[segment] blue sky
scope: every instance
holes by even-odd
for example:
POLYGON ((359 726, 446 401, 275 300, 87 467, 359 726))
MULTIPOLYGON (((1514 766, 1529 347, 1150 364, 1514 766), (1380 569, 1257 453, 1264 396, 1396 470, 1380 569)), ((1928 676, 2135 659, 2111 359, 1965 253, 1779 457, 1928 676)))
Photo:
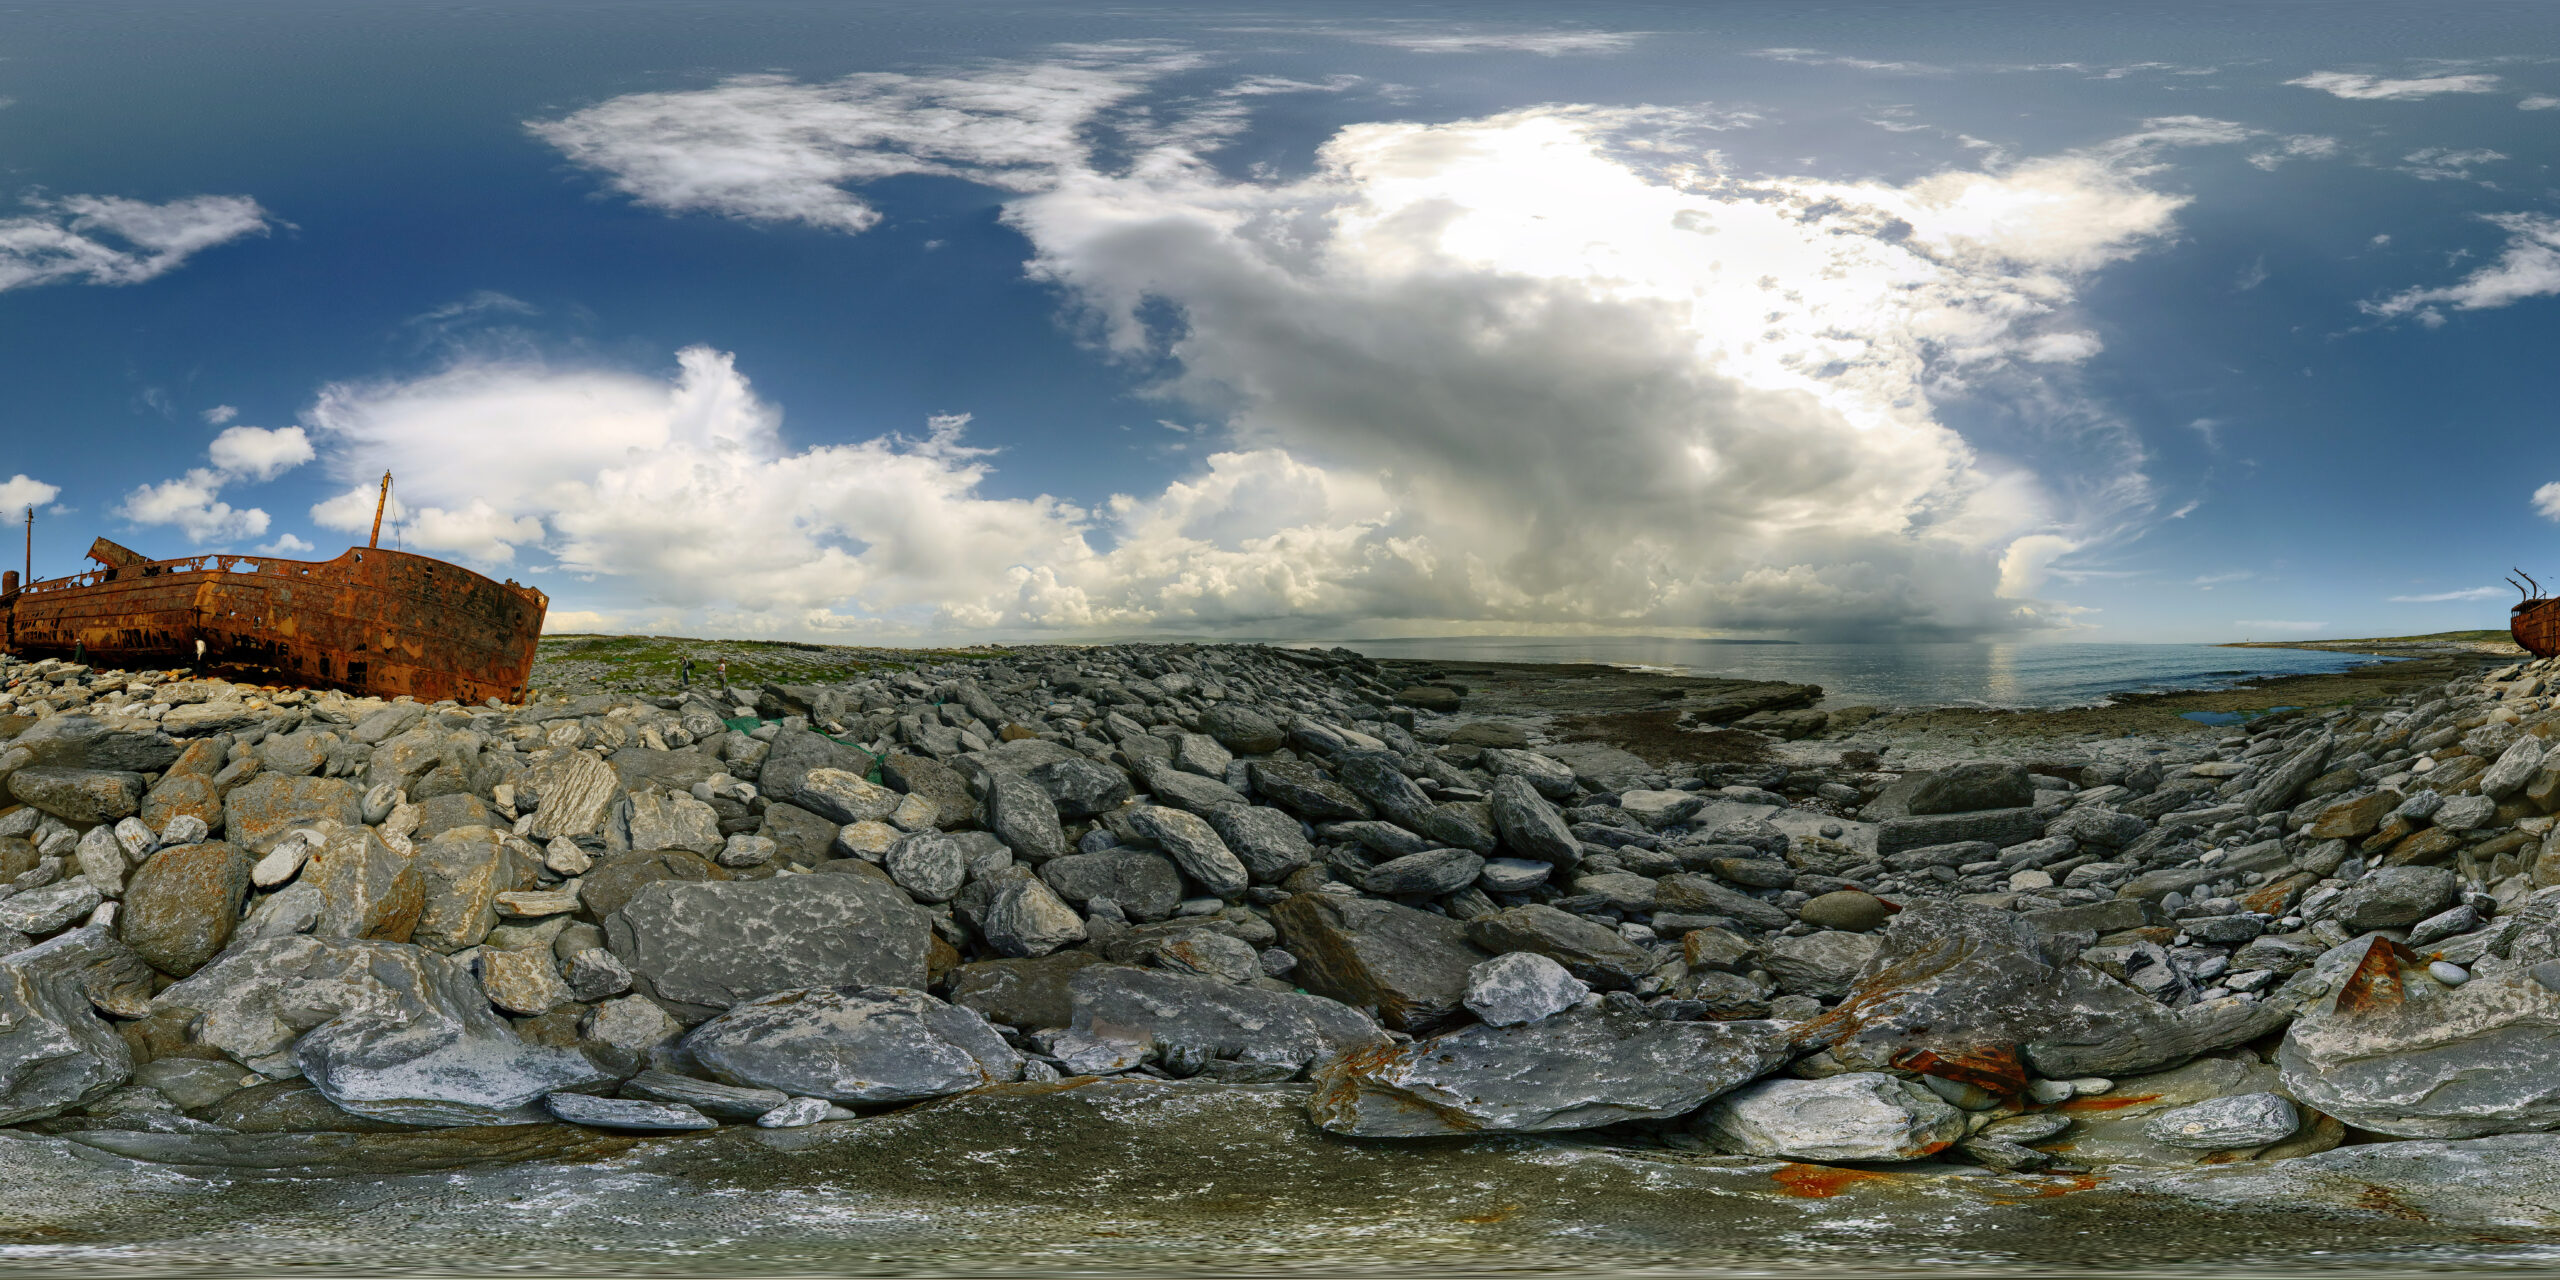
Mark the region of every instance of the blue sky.
POLYGON ((2560 18, 2546 5, 1702 5, 322 4, 0 4, 0 507, 39 503, 38 572, 68 572, 97 533, 158 555, 249 549, 326 559, 363 534, 368 476, 398 474, 400 543, 546 588, 556 627, 888 640, 1161 633, 1328 637, 1594 630, 1835 638, 2260 639, 2501 625, 2511 564, 2560 580, 2560 471, 2547 372, 2560 323, 2560 18))

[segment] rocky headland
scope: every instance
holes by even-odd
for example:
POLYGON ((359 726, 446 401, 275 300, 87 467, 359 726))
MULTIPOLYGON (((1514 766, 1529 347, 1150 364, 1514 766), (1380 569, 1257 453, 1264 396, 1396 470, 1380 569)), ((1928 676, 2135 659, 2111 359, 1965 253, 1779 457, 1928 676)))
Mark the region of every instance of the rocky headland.
POLYGON ((1487 664, 1378 663, 1343 650, 1137 644, 978 650, 811 683, 549 696, 523 706, 421 705, 45 662, 0 664, 0 1118, 20 1141, 185 1170, 320 1176, 535 1161, 678 1160, 702 1141, 817 1142, 972 1140, 1009 1109, 1248 1130, 1310 1162, 1326 1143, 1445 1164, 1430 1138, 1553 1135, 1797 1199, 1910 1186, 2007 1202, 2132 1195, 2355 1218, 2560 1228, 2560 949, 2560 663, 2395 665, 2340 703, 2130 735, 2120 723, 1824 708, 1814 687, 1487 664))

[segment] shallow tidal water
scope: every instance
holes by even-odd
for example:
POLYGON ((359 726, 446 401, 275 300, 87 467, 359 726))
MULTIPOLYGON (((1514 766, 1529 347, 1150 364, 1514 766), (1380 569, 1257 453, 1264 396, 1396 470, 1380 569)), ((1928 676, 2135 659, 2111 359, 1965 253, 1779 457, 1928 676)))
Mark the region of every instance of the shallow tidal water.
POLYGON ((577 1158, 403 1173, 396 1142, 375 1152, 380 1170, 323 1177, 261 1177, 129 1160, 58 1138, 0 1139, 0 1272, 49 1275, 1068 1276, 1237 1275, 2194 1275, 2380 1274, 2560 1268, 2560 1234, 2492 1224, 2458 1202, 2405 1193, 2343 1213, 2318 1207, 2335 1188, 2287 1192, 2239 1182, 2199 1199, 2141 1182, 1842 1171, 1556 1138, 1368 1142, 1327 1137, 1304 1123, 1298 1089, 1122 1081, 1068 1087, 1014 1086, 857 1121, 775 1133, 746 1128, 603 1149, 563 1131, 577 1158))
POLYGON ((2090 644, 1940 643, 1924 644, 1738 643, 1642 636, 1556 637, 1476 637, 1347 641, 1342 646, 1370 657, 1519 662, 1582 662, 1653 667, 1688 675, 1821 684, 1827 706, 1873 705, 1882 707, 1967 706, 2011 708, 2083 706, 2100 704, 2114 695, 2225 688, 2257 677, 2334 673, 2389 659, 2316 650, 2262 649, 2186 644, 2090 644))

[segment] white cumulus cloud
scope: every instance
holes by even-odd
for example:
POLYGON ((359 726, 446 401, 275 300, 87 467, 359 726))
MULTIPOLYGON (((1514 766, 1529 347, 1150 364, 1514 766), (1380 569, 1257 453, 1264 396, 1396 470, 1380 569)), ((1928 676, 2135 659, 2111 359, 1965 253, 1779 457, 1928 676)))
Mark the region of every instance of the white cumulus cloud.
POLYGON ((304 430, 299 426, 270 429, 236 425, 223 431, 210 445, 207 455, 216 469, 233 478, 260 481, 270 480, 287 470, 312 460, 315 454, 304 430))
POLYGON ((280 535, 272 542, 255 548, 261 554, 287 556, 306 554, 317 549, 313 544, 289 532, 280 535))
POLYGON ((194 544, 229 542, 264 534, 270 522, 269 514, 258 508, 237 509, 219 498, 224 477, 211 469, 196 468, 177 478, 133 489, 113 512, 137 526, 174 525, 194 544))
POLYGON ((2501 255, 2452 285, 2413 289, 2359 305, 2368 314, 2386 318, 2412 316, 2430 323, 2441 323, 2438 305, 2460 310, 2493 309, 2533 298, 2560 294, 2560 217, 2530 213, 2479 215, 2481 219, 2509 234, 2501 255))
POLYGON ((2314 73, 2285 82, 2289 85, 2322 91, 2343 99, 2400 101, 2421 99, 2442 94, 2490 93, 2499 89, 2500 77, 2489 74, 2463 74, 2413 78, 2389 78, 2370 75, 2330 71, 2314 73))
POLYGON ((2518 109, 2532 111, 2560 109, 2560 96, 2544 95, 2537 94, 2525 97, 2517 103, 2518 109))
POLYGON ((2535 492, 2532 499, 2535 510, 2540 514, 2549 519, 2560 522, 2560 480, 2540 486, 2535 492))
POLYGON ((33 479, 23 473, 19 473, 4 481, 0 481, 0 514, 22 513, 25 508, 50 505, 61 493, 59 486, 33 479))
POLYGON ((316 456, 304 430, 298 426, 272 429, 231 425, 209 444, 207 455, 211 466, 191 469, 181 477, 135 488, 114 509, 114 514, 139 526, 175 526, 194 544, 234 542, 266 533, 270 515, 257 507, 237 508, 221 499, 221 490, 230 483, 268 481, 316 456))
MULTIPOLYGON (((960 628, 1327 625, 1370 618, 1957 634, 2057 625, 2067 612, 2015 594, 2065 552, 2147 501, 2138 445, 2100 441, 2105 464, 2058 485, 1978 454, 1935 414, 1944 398, 2015 393, 2043 405, 2099 343, 2073 311, 2079 282, 2166 236, 2184 199, 2146 184, 2168 148, 2250 138, 2227 122, 2177 117, 2105 146, 1892 182, 1738 178, 1687 139, 1730 120, 1710 109, 1543 107, 1445 123, 1378 122, 1340 129, 1302 176, 1230 178, 1205 160, 1238 116, 1224 98, 1207 124, 1128 105, 1181 55, 1093 53, 962 77, 860 77, 809 85, 770 77, 612 100, 531 128, 635 198, 663 209, 860 231, 878 218, 859 188, 888 173, 948 172, 1010 193, 1005 215, 1102 350, 1171 371, 1153 390, 1213 423, 1229 444, 1169 488, 1092 505, 985 495, 995 458, 944 419, 923 434, 794 449, 726 354, 686 351, 673 378, 522 364, 465 364, 421 379, 331 387, 306 418, 349 483, 392 465, 420 515, 412 538, 497 561, 535 548, 630 606, 731 610, 763 627, 856 628, 889 619, 960 628), (463 463, 486 447, 511 457, 502 475, 463 463), (455 521, 449 533, 425 534, 429 506, 455 521)), ((370 518, 370 491, 353 490, 332 519, 370 518)))
POLYGON ((157 204, 117 197, 76 195, 26 201, 33 213, 0 219, 0 290, 74 281, 102 285, 134 285, 175 269, 197 252, 239 238, 267 231, 268 213, 254 200, 244 196, 199 196, 157 204))

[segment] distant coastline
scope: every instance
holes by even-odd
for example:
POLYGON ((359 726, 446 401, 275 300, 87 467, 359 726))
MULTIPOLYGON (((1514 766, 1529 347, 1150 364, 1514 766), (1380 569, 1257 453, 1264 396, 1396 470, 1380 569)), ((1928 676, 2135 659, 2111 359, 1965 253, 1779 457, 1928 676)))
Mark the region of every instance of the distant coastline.
POLYGON ((2513 642, 2511 635, 2505 630, 2471 630, 2424 635, 2354 639, 2223 642, 2219 647, 2269 649, 2291 649, 2370 654, 2399 657, 2434 654, 2480 654, 2523 657, 2530 656, 2513 642))

